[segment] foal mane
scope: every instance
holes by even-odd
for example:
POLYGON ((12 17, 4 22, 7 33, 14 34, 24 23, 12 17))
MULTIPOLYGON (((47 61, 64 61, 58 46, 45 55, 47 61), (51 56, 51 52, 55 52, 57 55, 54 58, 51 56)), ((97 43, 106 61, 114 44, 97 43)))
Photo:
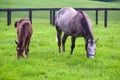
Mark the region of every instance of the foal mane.
POLYGON ((19 37, 19 41, 20 45, 23 45, 25 40, 27 36, 29 31, 28 32, 29 28, 27 28, 31 26, 30 20, 29 22, 27 19, 23 19, 19 20, 17 24, 18 24, 17 28, 18 26, 18 30, 16 30, 20 33, 18 33, 19 37))
POLYGON ((92 26, 90 26, 88 21, 87 17, 84 12, 80 10, 79 12, 82 14, 81 24, 82 24, 85 34, 85 35, 87 39, 92 38, 93 40, 93 37, 91 29, 92 26))
POLYGON ((28 29, 27 31, 28 28, 26 28, 30 26, 31 25, 27 22, 24 22, 21 26, 20 34, 19 34, 21 38, 19 39, 24 39, 27 34, 28 36, 28 31, 27 33, 28 29))

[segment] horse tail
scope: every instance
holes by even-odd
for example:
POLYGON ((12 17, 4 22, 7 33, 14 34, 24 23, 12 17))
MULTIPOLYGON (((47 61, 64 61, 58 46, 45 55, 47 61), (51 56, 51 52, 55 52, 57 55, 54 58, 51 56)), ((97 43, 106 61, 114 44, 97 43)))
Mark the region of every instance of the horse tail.
POLYGON ((14 27, 17 28, 17 21, 14 23, 14 27))
MULTIPOLYGON (((26 27, 24 26, 29 26, 29 23, 25 23, 21 26, 26 27)), ((15 22, 14 27, 17 28, 17 22, 15 22)))

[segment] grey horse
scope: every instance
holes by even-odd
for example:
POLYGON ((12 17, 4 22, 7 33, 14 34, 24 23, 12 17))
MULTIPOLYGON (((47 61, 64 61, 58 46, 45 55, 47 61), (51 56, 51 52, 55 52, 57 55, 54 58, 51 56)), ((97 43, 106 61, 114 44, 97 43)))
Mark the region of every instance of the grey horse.
POLYGON ((59 52, 61 52, 61 38, 62 32, 63 30, 64 34, 62 38, 62 50, 64 53, 65 49, 65 43, 68 36, 71 36, 71 41, 72 43, 71 48, 71 52, 70 52, 72 55, 73 51, 74 47, 75 49, 75 41, 77 37, 84 37, 85 41, 85 45, 86 53, 88 58, 94 58, 96 53, 96 43, 98 39, 95 42, 92 32, 92 23, 88 15, 86 15, 88 14, 82 11, 81 10, 77 11, 74 9, 70 7, 65 7, 67 8, 63 8, 59 10, 56 14, 55 19, 55 24, 54 24, 56 28, 57 33, 57 37, 58 41, 59 52))

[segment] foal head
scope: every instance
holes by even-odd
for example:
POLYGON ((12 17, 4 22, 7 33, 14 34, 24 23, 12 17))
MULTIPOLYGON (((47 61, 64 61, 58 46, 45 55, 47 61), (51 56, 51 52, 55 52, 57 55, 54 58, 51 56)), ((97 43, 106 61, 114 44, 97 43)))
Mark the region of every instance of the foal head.
POLYGON ((17 58, 21 58, 19 57, 23 56, 24 48, 22 45, 22 43, 18 43, 16 40, 15 42, 17 46, 16 48, 17 54, 17 58))
POLYGON ((89 39, 87 42, 86 50, 87 52, 87 57, 90 58, 94 58, 96 53, 96 43, 98 39, 96 41, 89 39))

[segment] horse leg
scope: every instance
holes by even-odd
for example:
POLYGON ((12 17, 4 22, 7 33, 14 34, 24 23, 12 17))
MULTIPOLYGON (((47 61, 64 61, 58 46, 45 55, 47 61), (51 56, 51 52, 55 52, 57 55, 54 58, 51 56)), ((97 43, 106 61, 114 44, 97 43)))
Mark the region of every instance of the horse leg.
POLYGON ((62 30, 58 27, 56 27, 57 32, 58 44, 59 50, 59 54, 61 51, 61 38, 62 30))
POLYGON ((64 35, 62 39, 62 51, 65 52, 65 43, 68 36, 69 35, 65 34, 64 35))
POLYGON ((71 49, 71 54, 72 54, 75 47, 75 42, 76 38, 74 37, 72 37, 71 42, 72 42, 71 49))
POLYGON ((20 59, 21 55, 19 54, 17 54, 17 59, 20 59))
POLYGON ((28 58, 29 50, 30 38, 27 38, 26 42, 26 46, 25 51, 26 58, 28 58))
POLYGON ((88 44, 88 41, 85 37, 85 44, 86 54, 88 58, 87 46, 88 44))
POLYGON ((21 47, 22 50, 17 53, 17 58, 20 59, 21 57, 25 57, 23 55, 24 49, 24 47, 21 47))
POLYGON ((28 42, 26 38, 25 45, 25 56, 27 53, 27 42, 28 42))
POLYGON ((30 40, 29 40, 26 46, 26 51, 25 52, 26 58, 28 58, 29 50, 29 46, 30 40))

